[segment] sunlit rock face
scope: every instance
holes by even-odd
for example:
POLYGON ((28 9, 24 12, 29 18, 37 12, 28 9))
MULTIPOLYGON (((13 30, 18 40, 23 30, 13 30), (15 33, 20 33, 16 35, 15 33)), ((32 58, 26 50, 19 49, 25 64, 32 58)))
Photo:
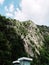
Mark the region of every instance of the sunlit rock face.
POLYGON ((20 22, 16 22, 16 28, 15 28, 17 33, 20 35, 24 42, 24 47, 27 53, 29 54, 27 55, 33 57, 36 52, 39 56, 40 54, 39 49, 42 47, 44 38, 43 37, 40 32, 39 28, 37 26, 33 21, 29 20, 28 21, 20 22), (17 26, 17 24, 18 24, 18 25, 17 26))
MULTIPOLYGON (((39 29, 36 24, 29 20, 30 21, 23 22, 23 25, 25 22, 25 26, 24 26, 27 30, 28 31, 26 36, 23 38, 25 42, 24 45, 26 51, 32 58, 34 56, 34 52, 35 52, 40 55, 39 48, 41 48, 43 44, 43 40, 44 40, 43 36, 40 34, 39 29)), ((22 35, 22 37, 23 37, 23 36, 22 35)))

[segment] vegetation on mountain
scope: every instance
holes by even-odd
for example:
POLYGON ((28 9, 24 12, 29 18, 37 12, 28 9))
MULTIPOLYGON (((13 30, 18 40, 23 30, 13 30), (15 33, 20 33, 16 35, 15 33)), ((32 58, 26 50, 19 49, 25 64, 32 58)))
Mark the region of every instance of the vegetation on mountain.
POLYGON ((15 28, 14 30, 13 20, 11 23, 11 20, 1 16, 0 14, 0 65, 11 65, 12 61, 13 61, 19 58, 19 57, 26 56, 27 56, 27 55, 25 51, 23 43, 24 43, 23 39, 21 39, 21 36, 17 34, 15 28))
POLYGON ((16 60, 21 57, 25 56, 28 57, 28 56, 33 58, 32 65, 49 65, 49 27, 43 25, 41 26, 37 25, 33 25, 35 24, 31 22, 33 21, 28 20, 30 21, 20 22, 17 20, 9 18, 4 17, 6 16, 1 16, 0 14, 0 65, 12 65, 12 61, 16 60), (40 44, 44 43, 43 44, 43 45, 40 44), (40 51, 40 55, 39 53, 40 51), (32 55, 33 53, 33 57, 32 55))

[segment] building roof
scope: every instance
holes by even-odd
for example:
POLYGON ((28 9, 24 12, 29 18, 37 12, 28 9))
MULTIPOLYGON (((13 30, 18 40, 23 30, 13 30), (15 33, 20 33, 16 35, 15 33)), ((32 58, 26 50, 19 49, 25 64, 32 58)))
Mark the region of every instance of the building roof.
POLYGON ((19 61, 14 61, 11 63, 17 63, 17 64, 21 62, 19 61))
POLYGON ((22 57, 23 58, 19 58, 18 61, 25 60, 32 61, 32 58, 22 57))

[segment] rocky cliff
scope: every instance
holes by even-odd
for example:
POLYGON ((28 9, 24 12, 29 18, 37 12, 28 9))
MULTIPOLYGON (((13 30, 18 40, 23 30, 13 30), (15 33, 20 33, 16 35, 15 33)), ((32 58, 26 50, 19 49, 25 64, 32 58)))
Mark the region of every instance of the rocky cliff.
POLYGON ((49 27, 45 26, 42 25, 42 26, 37 25, 32 21, 31 20, 25 21, 22 22, 14 19, 8 18, 5 17, 0 15, 0 64, 3 65, 7 65, 8 63, 8 65, 12 62, 11 61, 15 60, 20 57, 25 56, 34 58, 33 59, 33 64, 35 65, 40 64, 38 65, 42 65, 43 62, 43 65, 44 65, 44 63, 48 65, 49 63, 49 27))

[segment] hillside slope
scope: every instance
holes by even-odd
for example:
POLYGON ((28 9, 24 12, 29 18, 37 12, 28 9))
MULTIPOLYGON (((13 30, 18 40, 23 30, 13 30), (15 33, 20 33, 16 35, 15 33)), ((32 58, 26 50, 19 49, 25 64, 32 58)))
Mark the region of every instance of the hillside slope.
POLYGON ((33 22, 30 20, 22 22, 18 22, 20 21, 14 19, 8 18, 5 17, 0 15, 0 64, 3 65, 11 65, 11 62, 14 60, 18 59, 18 58, 23 56, 32 57, 33 59, 33 60, 32 64, 35 65, 49 65, 49 27, 45 26, 41 26, 37 25, 33 22))

